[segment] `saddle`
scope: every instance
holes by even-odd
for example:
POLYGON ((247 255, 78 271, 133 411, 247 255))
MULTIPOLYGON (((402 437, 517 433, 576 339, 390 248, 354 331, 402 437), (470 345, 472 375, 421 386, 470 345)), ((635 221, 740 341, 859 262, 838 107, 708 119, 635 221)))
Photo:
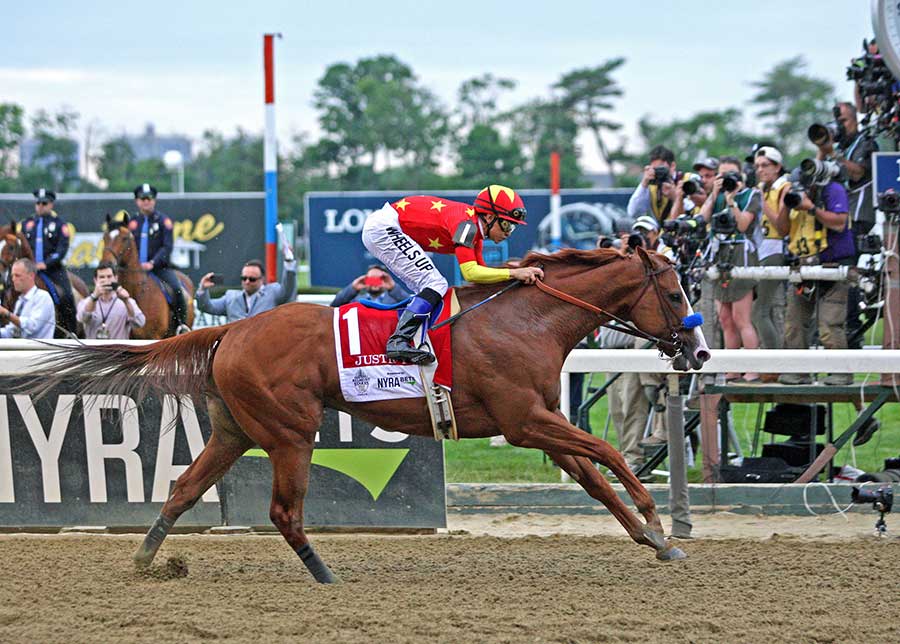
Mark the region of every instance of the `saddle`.
POLYGON ((175 296, 174 292, 171 287, 153 272, 148 271, 148 275, 152 278, 160 289, 166 301, 170 308, 174 308, 175 296))

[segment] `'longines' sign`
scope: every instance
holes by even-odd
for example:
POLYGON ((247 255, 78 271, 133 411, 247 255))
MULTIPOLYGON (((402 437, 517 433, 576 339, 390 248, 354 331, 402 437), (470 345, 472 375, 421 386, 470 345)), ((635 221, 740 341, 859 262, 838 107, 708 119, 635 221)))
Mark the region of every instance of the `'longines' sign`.
MULTIPOLYGON (((310 280, 313 285, 343 287, 365 272, 368 265, 377 261, 366 251, 361 239, 361 232, 367 216, 387 203, 392 203, 413 192, 312 192, 306 194, 306 236, 310 266, 310 280)), ((594 249, 598 233, 610 234, 618 221, 627 219, 626 208, 632 190, 589 190, 574 189, 561 191, 561 202, 564 207, 561 215, 562 247, 594 249)), ((508 258, 521 257, 533 249, 547 250, 550 239, 550 190, 521 190, 521 195, 528 213, 528 225, 517 228, 516 233, 498 247, 486 243, 485 260, 489 265, 502 263, 508 258)), ((435 254, 430 258, 450 283, 462 283, 453 256, 435 254)), ((476 191, 443 191, 434 196, 471 203, 476 195, 476 191)), ((631 226, 629 219, 625 231, 631 226)))
MULTIPOLYGON (((174 248, 170 261, 177 268, 188 274, 195 283, 208 271, 226 275, 226 283, 237 284, 240 268, 248 259, 264 259, 264 193, 192 193, 180 194, 160 193, 157 207, 174 221, 174 248)), ((109 194, 92 193, 88 194, 60 194, 54 208, 74 229, 66 261, 68 267, 90 284, 93 270, 101 256, 102 225, 107 214, 114 215, 123 209, 133 216, 137 210, 132 195, 120 193, 109 194)), ((34 214, 33 198, 20 195, 0 195, 0 223, 6 224, 11 218, 19 222, 34 214)))
MULTIPOLYGON (((14 377, 0 377, 0 526, 48 526, 81 525, 133 526, 152 523, 175 481, 201 451, 211 432, 207 415, 193 405, 189 397, 148 398, 141 404, 126 395, 78 395, 70 382, 36 403, 29 394, 16 392, 14 377)), ((317 439, 304 515, 309 526, 443 527, 446 523, 442 448, 434 441, 386 431, 328 410, 317 439)), ((271 490, 271 467, 264 451, 252 448, 239 460, 220 485, 207 491, 197 505, 179 521, 184 524, 205 525, 231 524, 268 525, 271 490)))

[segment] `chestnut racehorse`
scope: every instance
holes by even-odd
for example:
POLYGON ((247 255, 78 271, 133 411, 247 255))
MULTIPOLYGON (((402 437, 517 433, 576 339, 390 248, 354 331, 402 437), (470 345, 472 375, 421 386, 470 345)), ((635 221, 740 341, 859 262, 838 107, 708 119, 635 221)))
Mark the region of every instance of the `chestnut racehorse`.
MULTIPOLYGON (((11 221, 9 225, 0 226, 0 304, 12 311, 18 296, 12 288, 11 279, 11 266, 17 260, 23 258, 34 260, 33 251, 24 234, 16 231, 16 221, 11 221)), ((77 274, 67 270, 67 274, 72 290, 74 304, 76 308, 81 300, 88 296, 89 291, 85 283, 77 274)), ((49 291, 43 277, 38 273, 35 283, 40 289, 49 291)), ((58 303, 56 307, 56 318, 58 322, 62 319, 58 303)), ((77 331, 78 337, 84 337, 79 323, 77 331)), ((61 327, 57 327, 57 338, 62 334, 61 327)))
MULTIPOLYGON (((710 356, 699 329, 686 327, 691 312, 672 264, 662 256, 639 248, 633 256, 611 249, 561 251, 553 255, 529 254, 521 264, 543 266, 544 285, 514 289, 458 318, 452 329, 454 383, 452 395, 460 437, 473 438, 503 434, 511 445, 543 450, 593 497, 605 504, 635 542, 654 548, 660 560, 683 558, 685 554, 667 542, 652 498, 612 445, 570 424, 560 412, 559 375, 567 354, 585 335, 614 315, 629 320, 675 359, 676 369, 699 368, 710 356), (642 523, 592 464, 592 459, 608 467, 622 483, 646 522, 642 523), (544 286, 557 289, 556 295, 545 291, 544 286)), ((84 378, 91 391, 125 393, 142 399, 148 391, 206 396, 213 431, 208 444, 189 468, 182 474, 134 558, 139 566, 149 565, 174 522, 248 450, 256 444, 268 453, 274 472, 270 518, 318 582, 337 580, 313 550, 303 529, 303 506, 315 436, 326 407, 344 411, 388 430, 424 436, 433 434, 424 398, 351 403, 343 398, 338 377, 331 307, 293 302, 249 319, 137 347, 121 345, 68 347, 54 351, 36 385, 40 392, 71 376, 84 378)), ((504 283, 458 288, 457 295, 463 310, 504 288, 504 283)))
MULTIPOLYGON (((132 329, 132 338, 137 339, 159 339, 169 337, 175 334, 174 319, 160 283, 148 274, 140 265, 138 249, 134 236, 128 227, 129 220, 126 212, 122 220, 112 220, 107 214, 103 243, 102 259, 116 264, 119 282, 135 300, 147 318, 143 327, 132 329)), ((186 324, 192 327, 194 316, 193 299, 194 289, 192 280, 179 271, 175 271, 185 292, 187 309, 186 324)))

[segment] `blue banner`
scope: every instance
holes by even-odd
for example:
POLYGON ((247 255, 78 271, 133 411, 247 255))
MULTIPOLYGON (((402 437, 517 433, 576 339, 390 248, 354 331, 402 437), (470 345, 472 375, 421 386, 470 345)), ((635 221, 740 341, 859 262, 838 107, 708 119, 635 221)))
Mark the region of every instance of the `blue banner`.
MULTIPOLYGON (((310 284, 317 286, 344 287, 365 272, 369 265, 377 262, 362 244, 361 233, 366 217, 383 206, 410 194, 405 192, 314 192, 306 194, 306 239, 310 268, 310 284)), ((628 230, 630 223, 625 211, 632 189, 619 190, 562 190, 561 195, 562 242, 564 247, 594 248, 598 234, 610 234, 618 230, 628 230)), ((522 257, 530 250, 550 251, 550 190, 525 190, 520 192, 528 213, 528 225, 517 228, 511 239, 496 247, 486 243, 484 255, 487 263, 501 263, 507 259, 522 257)), ((452 284, 459 284, 461 279, 453 255, 433 255, 434 263, 452 284)), ((434 194, 442 198, 470 203, 474 201, 477 191, 447 191, 434 194)))
POLYGON ((873 154, 873 180, 877 204, 877 195, 889 189, 893 189, 896 192, 900 193, 900 152, 878 152, 873 154))

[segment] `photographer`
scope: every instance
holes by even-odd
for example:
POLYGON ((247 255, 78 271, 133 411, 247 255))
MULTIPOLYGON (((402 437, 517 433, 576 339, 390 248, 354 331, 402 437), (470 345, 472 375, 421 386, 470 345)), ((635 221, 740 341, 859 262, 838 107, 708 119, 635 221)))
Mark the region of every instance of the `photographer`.
POLYGON ((664 146, 659 145, 650 150, 650 162, 644 169, 641 182, 629 199, 627 210, 628 215, 633 219, 645 214, 652 214, 659 223, 669 218, 675 196, 675 186, 677 179, 675 158, 673 152, 664 146))
POLYGON ((108 261, 103 261, 94 269, 94 289, 90 296, 80 301, 77 307, 77 320, 83 324, 86 339, 130 339, 131 329, 144 327, 146 319, 143 313, 126 289, 118 285, 115 265, 108 261))
POLYGON ((859 130, 856 108, 850 103, 842 102, 836 105, 834 109, 835 120, 825 124, 815 124, 808 129, 809 139, 819 148, 815 159, 836 161, 843 166, 847 181, 849 208, 851 227, 854 235, 864 235, 870 231, 875 222, 875 214, 873 204, 871 156, 879 149, 876 140, 865 130, 859 130))
MULTIPOLYGON (((843 168, 837 163, 805 158, 792 176, 792 189, 782 196, 782 204, 775 222, 780 234, 789 235, 788 249, 796 263, 806 265, 825 264, 854 265, 856 252, 853 236, 849 224, 847 191, 839 180, 843 168)), ((803 284, 799 289, 788 289, 785 325, 785 348, 807 348, 811 323, 816 318, 820 342, 827 349, 847 349, 847 336, 846 332, 848 283, 821 281, 803 284)), ((781 384, 812 384, 812 376, 805 374, 783 374, 778 378, 781 384)), ((852 374, 830 374, 823 382, 828 385, 852 384, 852 374)))
MULTIPOLYGON (((783 204, 783 196, 791 189, 790 176, 784 170, 782 153, 773 146, 764 146, 756 150, 754 157, 754 167, 759 182, 758 186, 762 193, 761 239, 757 247, 757 258, 761 266, 785 266, 784 249, 784 238, 778 231, 776 224, 779 211, 783 204)), ((784 319, 786 303, 784 282, 774 280, 760 280, 756 287, 756 299, 753 303, 752 320, 758 334, 761 347, 765 349, 783 349, 784 319)))
MULTIPOLYGON (((742 348, 758 349, 758 338, 751 319, 754 282, 750 280, 731 280, 727 275, 731 267, 755 266, 757 262, 755 238, 759 236, 759 222, 761 214, 761 196, 758 190, 745 186, 741 172, 741 163, 736 157, 722 157, 720 161, 720 173, 714 181, 712 191, 700 212, 710 224, 710 239, 709 252, 723 275, 714 285, 713 296, 724 339, 725 348, 732 349, 742 348)), ((726 374, 726 380, 742 380, 746 382, 759 382, 759 375, 755 373, 745 373, 742 378, 737 374, 726 374)))
POLYGON ((365 274, 358 277, 336 294, 331 304, 332 308, 356 301, 372 301, 382 304, 394 304, 408 298, 409 294, 402 287, 398 286, 384 267, 380 265, 371 265, 365 274))

